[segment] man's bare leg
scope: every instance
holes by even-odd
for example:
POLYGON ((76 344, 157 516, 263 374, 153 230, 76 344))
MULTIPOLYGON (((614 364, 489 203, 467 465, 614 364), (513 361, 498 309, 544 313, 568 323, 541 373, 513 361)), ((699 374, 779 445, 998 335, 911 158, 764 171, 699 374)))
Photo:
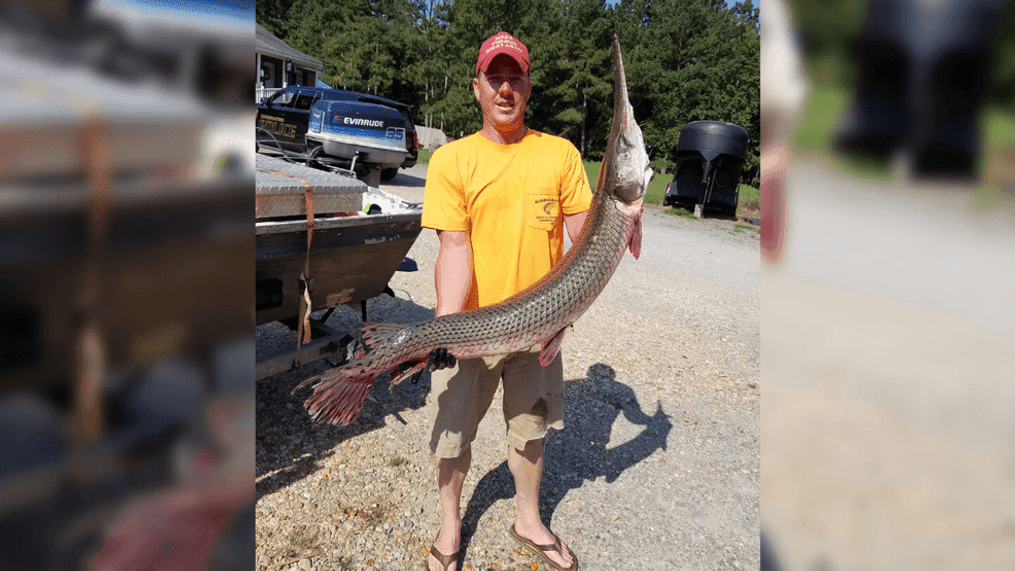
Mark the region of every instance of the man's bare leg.
MULTIPOLYGON (((543 449, 541 439, 528 441, 524 450, 520 451, 512 445, 508 444, 508 466, 515 480, 516 494, 516 511, 515 530, 520 536, 541 545, 549 545, 554 543, 554 536, 541 521, 538 502, 540 484, 543 466, 543 449)), ((553 561, 565 568, 570 567, 575 559, 565 543, 563 553, 548 551, 547 556, 553 561)))
MULTIPOLYGON (((437 458, 436 465, 439 494, 441 505, 441 529, 434 544, 437 550, 443 554, 450 555, 457 552, 460 547, 460 531, 461 526, 460 503, 464 481, 471 463, 471 446, 456 458, 437 458)), ((431 555, 428 558, 428 566, 431 571, 445 571, 436 558, 431 555)), ((452 563, 446 571, 458 571, 457 563, 452 563)))

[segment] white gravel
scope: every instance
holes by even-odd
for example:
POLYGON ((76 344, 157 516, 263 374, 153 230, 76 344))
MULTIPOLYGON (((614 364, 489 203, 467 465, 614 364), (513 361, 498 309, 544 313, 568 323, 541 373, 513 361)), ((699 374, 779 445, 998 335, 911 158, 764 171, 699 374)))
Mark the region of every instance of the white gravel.
MULTIPOLYGON (((644 214, 645 235, 641 260, 627 256, 594 306, 576 323, 564 342, 566 428, 546 437, 546 470, 540 497, 545 521, 570 544, 585 570, 648 569, 756 569, 759 563, 760 427, 760 295, 757 232, 735 231, 732 221, 683 219, 650 208, 644 214)), ((420 569, 437 530, 438 507, 427 420, 428 374, 416 386, 406 382, 389 392, 384 381, 377 384, 360 417, 350 427, 312 426, 301 404, 310 391, 289 394, 299 382, 331 366, 319 363, 260 382, 257 388, 257 570, 420 569)), ((464 569, 537 569, 536 560, 518 549, 506 532, 514 516, 513 482, 506 465, 501 407, 495 401, 480 427, 463 496, 464 569)), ((419 263, 419 272, 396 274, 390 284, 398 297, 381 296, 367 305, 371 320, 403 322, 432 318, 434 304, 433 271, 438 245, 434 232, 425 229, 408 254, 419 263)), ((412 200, 421 200, 425 164, 402 172, 385 188, 412 200)), ((278 323, 257 327, 258 352, 274 352, 294 343, 294 335, 278 323)), ((341 308, 327 322, 334 328, 350 330, 361 325, 357 309, 341 308)))

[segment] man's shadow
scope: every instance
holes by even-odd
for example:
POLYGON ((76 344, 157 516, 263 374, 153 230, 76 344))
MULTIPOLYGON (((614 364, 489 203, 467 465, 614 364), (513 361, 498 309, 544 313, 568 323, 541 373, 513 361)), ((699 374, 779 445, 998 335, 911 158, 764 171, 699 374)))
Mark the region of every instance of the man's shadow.
MULTIPOLYGON (((624 470, 642 461, 658 449, 664 450, 672 424, 658 402, 655 414, 650 416, 643 411, 630 387, 616 380, 614 369, 598 362, 590 367, 585 378, 569 381, 564 395, 565 429, 544 439, 544 469, 539 498, 541 518, 548 528, 554 511, 568 492, 602 476, 609 482, 614 482, 624 470), (645 427, 637 436, 621 445, 606 449, 613 424, 621 413, 630 422, 645 427)), ((514 498, 515 492, 513 478, 505 460, 481 479, 469 500, 462 523, 462 550, 466 550, 484 513, 498 500, 514 498)))

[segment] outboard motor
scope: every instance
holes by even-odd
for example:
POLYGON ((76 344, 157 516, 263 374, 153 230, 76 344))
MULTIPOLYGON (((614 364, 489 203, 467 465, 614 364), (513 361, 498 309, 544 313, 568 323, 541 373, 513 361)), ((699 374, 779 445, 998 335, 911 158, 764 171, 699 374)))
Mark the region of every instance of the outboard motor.
POLYGON ((742 126, 716 121, 695 121, 686 124, 681 131, 677 151, 677 163, 673 181, 669 185, 663 201, 664 205, 702 206, 702 211, 706 208, 720 210, 730 215, 735 215, 738 204, 738 187, 749 134, 742 126))

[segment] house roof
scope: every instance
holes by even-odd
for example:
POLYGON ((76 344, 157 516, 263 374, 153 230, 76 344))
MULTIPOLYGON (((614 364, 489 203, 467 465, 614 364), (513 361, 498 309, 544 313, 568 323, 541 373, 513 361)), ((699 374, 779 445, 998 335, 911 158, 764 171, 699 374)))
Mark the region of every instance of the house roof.
POLYGON ((280 39, 275 36, 259 24, 255 24, 255 49, 260 52, 269 54, 283 58, 291 59, 316 68, 323 69, 323 63, 293 48, 280 39))

